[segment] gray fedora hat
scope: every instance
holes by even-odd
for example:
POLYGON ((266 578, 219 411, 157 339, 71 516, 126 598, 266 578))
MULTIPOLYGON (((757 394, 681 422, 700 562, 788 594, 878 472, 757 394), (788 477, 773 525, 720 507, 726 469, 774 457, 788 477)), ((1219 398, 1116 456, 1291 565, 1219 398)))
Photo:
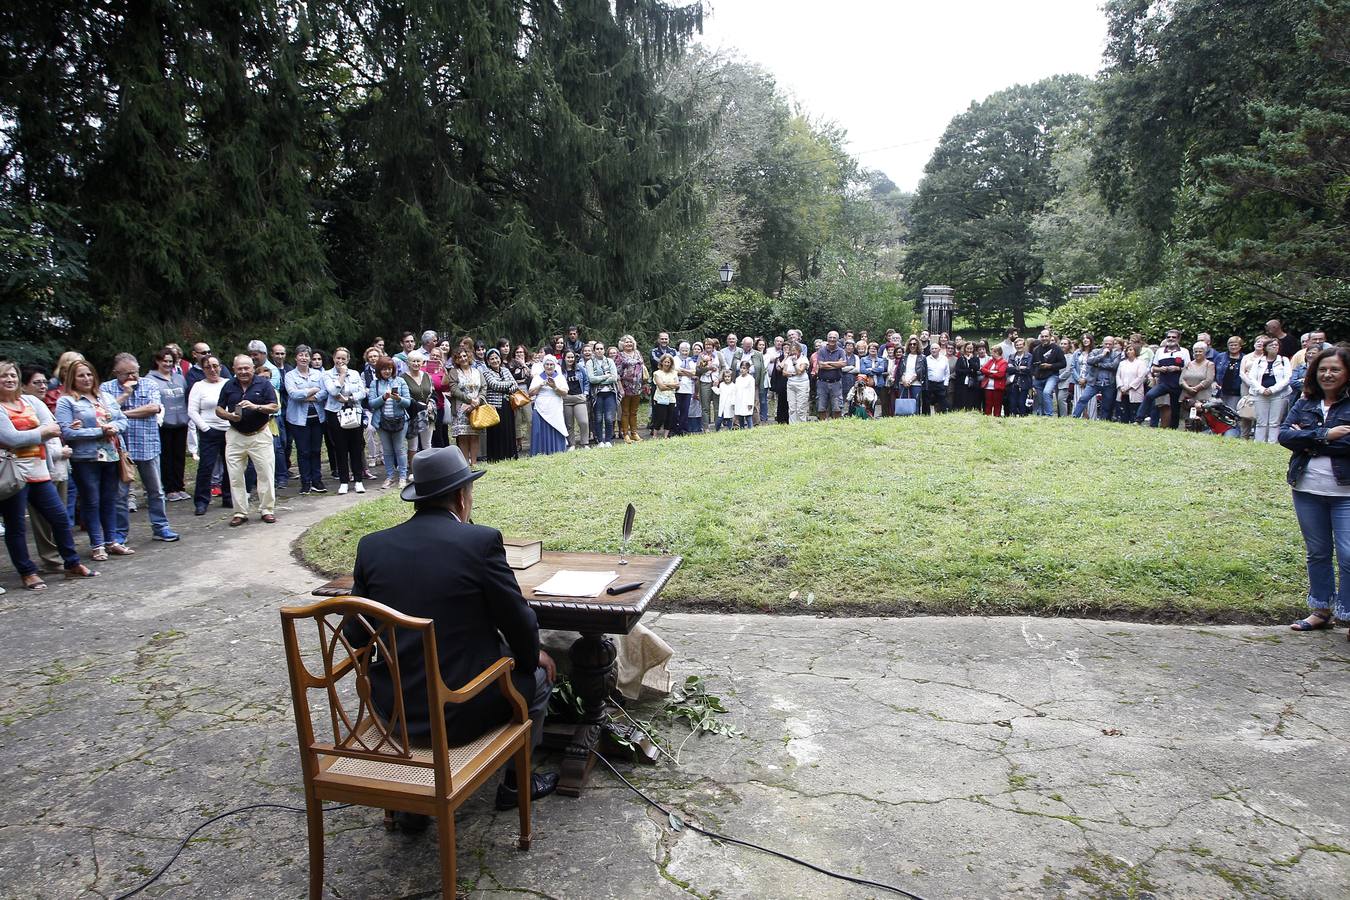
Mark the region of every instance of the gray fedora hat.
POLYGON ((486 471, 471 469, 461 451, 455 446, 424 450, 416 454, 412 462, 413 481, 400 492, 401 499, 408 501, 427 500, 447 493, 482 476, 486 471))

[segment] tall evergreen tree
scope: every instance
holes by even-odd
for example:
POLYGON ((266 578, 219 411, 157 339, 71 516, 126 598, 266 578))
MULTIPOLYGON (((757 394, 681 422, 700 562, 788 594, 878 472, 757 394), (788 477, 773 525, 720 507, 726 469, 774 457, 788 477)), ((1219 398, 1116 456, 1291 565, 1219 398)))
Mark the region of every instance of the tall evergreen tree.
POLYGON ((1129 210, 1147 236, 1141 258, 1145 280, 1155 280, 1162 272, 1165 253, 1172 235, 1183 170, 1198 168, 1201 160, 1253 143, 1258 132, 1246 109, 1255 100, 1298 103, 1316 75, 1316 58, 1297 49, 1299 27, 1311 20, 1322 0, 1179 0, 1161 4, 1146 0, 1108 0, 1105 5, 1108 24, 1106 65, 1099 83, 1100 112, 1092 164, 1110 207, 1129 210))

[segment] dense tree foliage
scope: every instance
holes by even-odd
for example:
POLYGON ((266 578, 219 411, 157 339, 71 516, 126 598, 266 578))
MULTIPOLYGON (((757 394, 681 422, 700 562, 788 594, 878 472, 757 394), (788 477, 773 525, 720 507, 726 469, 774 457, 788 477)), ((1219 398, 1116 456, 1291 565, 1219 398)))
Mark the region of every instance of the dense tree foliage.
POLYGON ((1299 28, 1299 46, 1304 55, 1318 62, 1310 91, 1291 104, 1264 98, 1251 104, 1251 118, 1260 130, 1253 144, 1204 160, 1206 195, 1202 198, 1199 236, 1183 245, 1189 261, 1216 275, 1283 298, 1304 298, 1350 306, 1350 76, 1350 3, 1325 4, 1299 28))
POLYGON ((711 128, 657 88, 657 77, 701 24, 701 7, 645 0, 556 4, 542 0, 179 0, 175 2, 52 0, 0 12, 0 195, 6 230, 22 240, 6 254, 5 304, 31 322, 69 324, 62 338, 109 350, 189 334, 238 339, 260 333, 328 342, 410 324, 479 331, 500 328, 534 336, 572 318, 606 326, 684 315, 689 299, 669 290, 667 247, 702 215, 699 194, 685 175, 711 128))
POLYGON ((702 5, 688 0, 271 0, 40 0, 0 8, 0 353, 38 359, 75 344, 101 356, 191 334, 231 346, 254 336, 348 344, 405 326, 536 339, 574 320, 599 334, 746 330, 721 326, 761 316, 760 329, 906 326, 923 283, 952 283, 962 313, 989 324, 1060 302, 1073 282, 1107 282, 1114 290, 1065 312, 1064 322, 1136 312, 1143 327, 1167 317, 1242 329, 1267 311, 1300 326, 1350 322, 1350 0, 1106 0, 1107 50, 1099 77, 1061 76, 992 93, 950 121, 915 196, 850 156, 842 129, 799 108, 762 67, 687 44, 701 25, 702 5), (736 290, 721 293, 715 271, 731 262, 736 290))
POLYGON ((1298 48, 1298 32, 1322 3, 1318 0, 1172 0, 1162 3, 1145 0, 1107 0, 1108 40, 1100 94, 1098 133, 1094 146, 1094 166, 1110 205, 1128 210, 1147 234, 1142 261, 1146 280, 1162 276, 1184 173, 1195 169, 1203 159, 1232 151, 1253 141, 1258 131, 1247 110, 1253 101, 1297 102, 1307 92, 1318 67, 1316 59, 1298 48))
POLYGON ((1008 311, 1019 328, 1025 328, 1025 310, 1052 287, 1045 284, 1045 260, 1033 245, 1033 222, 1057 194, 1052 164, 1059 134, 1083 121, 1088 111, 1087 80, 1077 76, 1058 76, 1035 83, 1008 88, 972 105, 968 111, 952 119, 927 166, 913 209, 914 226, 905 268, 920 282, 947 283, 956 288, 960 311, 980 315, 1008 311))
POLYGON ((1109 30, 1104 70, 1083 94, 1084 105, 1049 132, 1049 156, 1039 155, 1034 166, 1014 154, 1016 129, 1035 119, 1031 110, 997 116, 1010 92, 995 94, 953 121, 919 191, 909 273, 955 285, 968 313, 1004 308, 1019 293, 1056 305, 1074 282, 1103 282, 1121 289, 1069 307, 1053 319, 1076 331, 1097 315, 1099 330, 1118 331, 1122 316, 1137 315, 1139 329, 1163 328, 1165 323, 1245 332, 1274 315, 1300 331, 1321 324, 1343 335, 1350 326, 1350 143, 1350 0, 1286 0, 1215 3, 1204 0, 1111 0, 1105 5, 1109 30), (1007 198, 1009 183, 1024 185, 1020 211, 1007 198), (1025 231, 1027 199, 1039 204, 1025 231))

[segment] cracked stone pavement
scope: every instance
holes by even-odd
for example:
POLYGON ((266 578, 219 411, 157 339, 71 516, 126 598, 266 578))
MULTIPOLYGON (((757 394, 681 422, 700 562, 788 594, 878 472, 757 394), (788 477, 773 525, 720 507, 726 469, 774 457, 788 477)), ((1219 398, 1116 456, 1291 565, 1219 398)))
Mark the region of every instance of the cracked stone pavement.
MULTIPOLYGON (((1280 626, 1186 627, 1021 618, 842 619, 658 613, 647 620, 676 650, 673 675, 703 674, 744 734, 736 737, 701 735, 684 743, 679 764, 618 768, 685 818, 866 879, 899 885, 927 897, 1350 897, 1350 648, 1342 632, 1293 635, 1280 626)), ((254 802, 300 803, 298 763, 276 609, 305 596, 319 580, 292 559, 290 543, 309 525, 356 497, 284 500, 280 525, 227 529, 223 515, 185 520, 179 545, 151 544, 142 527, 136 558, 103 563, 104 578, 29 595, 7 569, 0 604, 9 632, 0 706, 0 772, 6 800, 0 824, 0 897, 57 898, 119 895, 157 869, 192 827, 223 810, 254 802)), ((461 889, 476 897, 641 898, 884 897, 886 891, 837 881, 768 856, 680 830, 600 769, 582 799, 550 798, 536 805, 534 849, 514 850, 514 813, 497 814, 484 790, 458 816, 461 889)), ((302 897, 307 857, 303 815, 262 809, 224 820, 202 831, 163 878, 142 897, 302 897)), ((336 898, 438 896, 435 838, 385 834, 377 811, 353 808, 327 814, 327 894, 336 898)), ((662 726, 677 746, 688 731, 662 726)))

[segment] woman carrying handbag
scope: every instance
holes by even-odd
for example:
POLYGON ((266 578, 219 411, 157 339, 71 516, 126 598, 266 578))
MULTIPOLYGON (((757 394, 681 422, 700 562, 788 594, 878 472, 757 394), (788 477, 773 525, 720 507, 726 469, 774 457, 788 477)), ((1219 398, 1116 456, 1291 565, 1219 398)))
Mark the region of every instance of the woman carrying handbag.
POLYGON ((24 587, 38 592, 48 587, 28 554, 25 515, 30 500, 50 527, 64 565, 67 578, 90 577, 97 574, 82 564, 74 545, 74 537, 65 507, 52 483, 47 461, 61 430, 42 400, 21 394, 19 368, 13 361, 3 360, 0 364, 0 446, 6 454, 0 465, 9 484, 0 488, 0 509, 5 525, 5 542, 12 562, 22 578, 24 587))
POLYGON ((338 494, 346 494, 350 484, 358 494, 366 492, 363 482, 363 417, 361 403, 367 394, 362 375, 349 367, 349 351, 343 346, 333 352, 333 368, 324 374, 324 386, 327 396, 325 402, 325 430, 333 445, 336 458, 338 478, 338 494))

